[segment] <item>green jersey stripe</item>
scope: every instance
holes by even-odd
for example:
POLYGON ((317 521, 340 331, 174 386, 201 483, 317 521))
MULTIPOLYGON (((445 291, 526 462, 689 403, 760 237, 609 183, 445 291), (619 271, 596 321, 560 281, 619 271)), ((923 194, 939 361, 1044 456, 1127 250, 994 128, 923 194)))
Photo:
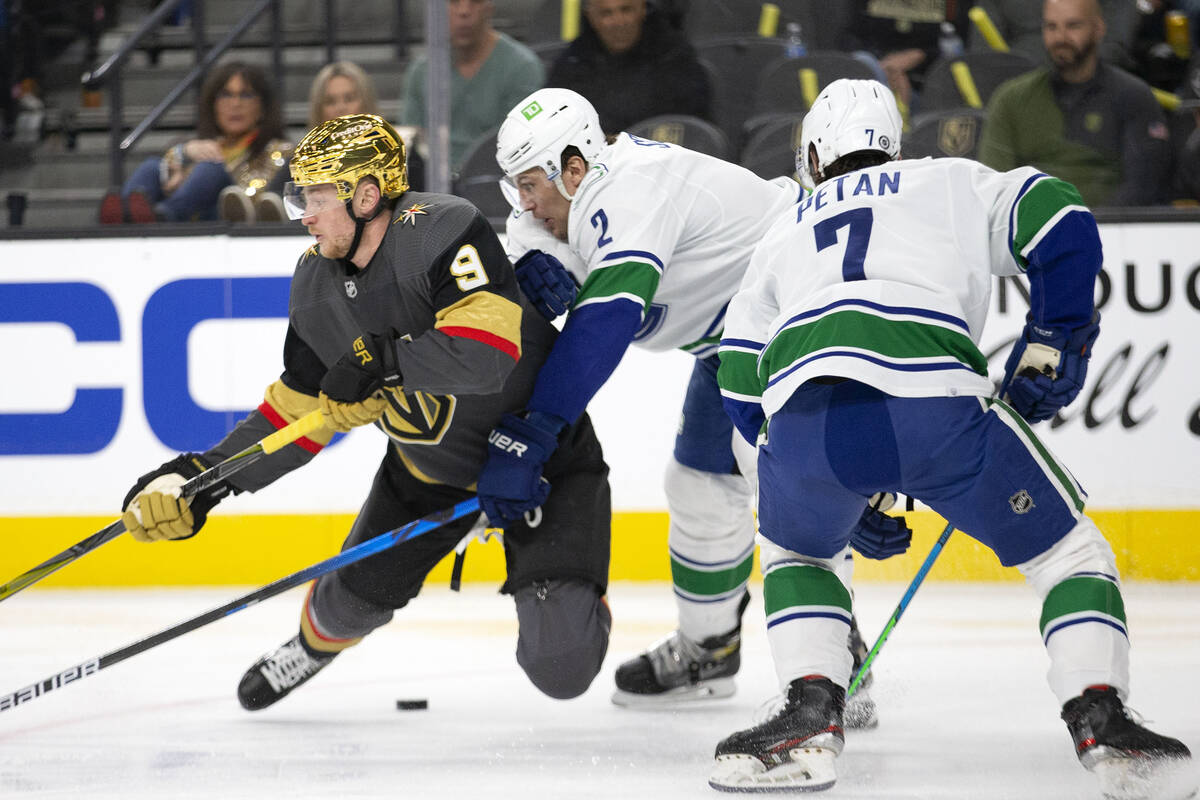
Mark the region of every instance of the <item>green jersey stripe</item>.
POLYGON ((851 599, 847 589, 833 572, 813 565, 784 565, 771 570, 764 576, 764 600, 767 617, 782 610, 799 606, 828 606, 842 609, 849 615, 851 611, 851 599))
POLYGON ((656 268, 643 262, 628 261, 593 271, 586 279, 578 294, 575 305, 579 306, 589 301, 599 300, 621 295, 627 296, 634 295, 642 299, 644 305, 648 306, 658 287, 661 274, 656 268))
POLYGON ((762 397, 763 385, 758 375, 758 360, 757 353, 741 352, 722 348, 720 355, 720 363, 718 371, 718 383, 722 390, 735 394, 762 397))
POLYGON ((1013 256, 1021 266, 1025 267, 1027 263, 1023 255, 1030 244, 1044 235, 1043 231, 1051 221, 1055 221, 1062 209, 1072 206, 1083 206, 1083 200, 1073 185, 1059 179, 1048 176, 1037 180, 1017 202, 1016 216, 1016 228, 1013 238, 1012 246, 1013 256))
POLYGON ((856 349, 878 354, 890 360, 944 360, 948 357, 965 365, 979 375, 987 376, 987 361, 970 337, 957 330, 923 322, 882 317, 864 310, 848 309, 825 315, 812 322, 794 325, 779 331, 765 349, 759 369, 760 379, 764 385, 771 377, 812 353, 828 348, 843 350, 856 349))

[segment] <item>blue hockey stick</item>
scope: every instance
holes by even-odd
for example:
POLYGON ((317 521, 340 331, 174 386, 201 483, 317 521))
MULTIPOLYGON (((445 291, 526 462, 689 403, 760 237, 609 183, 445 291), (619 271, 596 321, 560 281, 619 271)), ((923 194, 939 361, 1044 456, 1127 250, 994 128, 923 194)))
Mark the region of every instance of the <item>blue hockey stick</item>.
POLYGON ((896 608, 847 689, 847 698, 853 695, 861 683, 880 650, 907 607, 949 538, 954 530, 953 525, 948 523, 922 564, 896 608))
POLYGON ((96 673, 119 662, 222 618, 226 617, 302 583, 385 550, 402 542, 410 540, 480 510, 478 498, 472 498, 445 510, 414 521, 394 530, 379 535, 309 567, 282 578, 210 611, 114 651, 72 666, 50 677, 0 697, 0 713, 25 704, 49 692, 96 673))

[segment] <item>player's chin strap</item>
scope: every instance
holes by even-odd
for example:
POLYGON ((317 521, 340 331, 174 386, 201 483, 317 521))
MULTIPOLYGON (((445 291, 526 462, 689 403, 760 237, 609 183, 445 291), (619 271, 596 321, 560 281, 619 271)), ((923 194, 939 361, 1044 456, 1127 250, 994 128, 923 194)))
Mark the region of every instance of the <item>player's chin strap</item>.
POLYGON ((344 202, 347 212, 355 223, 355 234, 347 253, 341 260, 343 268, 348 276, 352 276, 358 272, 357 266, 352 263, 352 259, 358 247, 366 225, 378 216, 387 206, 382 197, 368 216, 359 218, 353 210, 353 196, 344 202))

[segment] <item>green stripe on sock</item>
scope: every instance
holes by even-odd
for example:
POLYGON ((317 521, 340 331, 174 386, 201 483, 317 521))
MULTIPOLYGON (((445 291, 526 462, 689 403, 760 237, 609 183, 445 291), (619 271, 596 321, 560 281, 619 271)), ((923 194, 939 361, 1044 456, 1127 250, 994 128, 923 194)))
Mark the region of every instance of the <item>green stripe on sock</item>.
POLYGON ((701 570, 686 566, 673 558, 671 560, 672 581, 677 588, 690 594, 704 596, 718 596, 731 591, 746 583, 752 570, 753 555, 752 553, 734 567, 716 570, 701 570))
POLYGON ((845 586, 832 571, 809 565, 796 565, 778 568, 767 573, 764 579, 764 601, 767 617, 786 608, 802 606, 833 606, 843 608, 849 616, 851 609, 851 597, 845 586))
POLYGON ((1112 582, 1101 578, 1085 577, 1068 578, 1051 589, 1044 602, 1039 626, 1044 637, 1048 625, 1055 620, 1067 615, 1090 611, 1096 611, 1118 619, 1124 624, 1126 621, 1123 603, 1119 588, 1112 582))

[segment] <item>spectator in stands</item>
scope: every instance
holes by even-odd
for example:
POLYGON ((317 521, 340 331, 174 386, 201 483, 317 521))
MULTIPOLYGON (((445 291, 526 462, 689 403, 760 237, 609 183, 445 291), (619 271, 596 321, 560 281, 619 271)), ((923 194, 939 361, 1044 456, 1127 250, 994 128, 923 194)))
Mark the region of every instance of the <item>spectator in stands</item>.
POLYGON ((1192 204, 1200 202, 1200 56, 1194 56, 1189 64, 1186 82, 1179 92, 1182 98, 1180 113, 1190 114, 1194 127, 1179 153, 1178 168, 1176 175, 1175 197, 1185 202, 1179 204, 1192 204))
POLYGON ((666 15, 655 7, 648 8, 645 0, 585 0, 581 33, 560 55, 551 68, 547 86, 572 89, 587 98, 598 113, 602 129, 607 133, 617 133, 642 120, 665 113, 688 114, 711 120, 712 89, 707 73, 699 61, 694 49, 683 33, 674 27, 666 15))
POLYGON ((1002 84, 991 97, 981 138, 980 161, 1001 172, 1023 165, 1034 165, 1075 185, 1088 206, 1128 206, 1161 204, 1167 200, 1171 154, 1165 117, 1150 89, 1143 81, 1101 60, 1098 52, 1106 30, 1097 0, 1046 0, 1043 12, 1043 39, 1051 63, 1002 84))
POLYGON ((358 113, 378 114, 377 96, 372 79, 361 67, 351 61, 337 61, 326 65, 316 75, 311 85, 309 99, 310 103, 309 128, 314 128, 321 123, 339 116, 358 113))
MULTIPOLYGON (((494 8, 493 0, 447 0, 449 8, 449 36, 451 49, 450 126, 450 165, 454 169, 468 153, 470 146, 501 123, 510 108, 518 101, 543 85, 545 73, 542 63, 535 53, 506 34, 498 31, 491 24, 494 8)), ((426 82, 428 71, 428 57, 420 56, 411 63, 405 75, 401 124, 424 130, 427 122, 426 82)), ((415 171, 410 167, 410 182, 415 189, 423 184, 423 170, 415 171)))
MULTIPOLYGON (((1036 63, 1048 60, 1042 36, 1043 20, 1042 8, 1044 0, 979 0, 974 4, 986 12, 1011 50, 1027 57, 1036 63)), ((1106 34, 1099 48, 1100 58, 1104 61, 1129 69, 1133 63, 1131 55, 1135 36, 1141 21, 1137 3, 1126 0, 1099 0, 1102 16, 1106 24, 1106 34)), ((969 47, 974 50, 986 50, 990 47, 977 28, 972 24, 969 47)))
POLYGON ((874 67, 880 80, 888 84, 903 108, 913 106, 928 68, 938 58, 941 23, 948 21, 952 23, 960 37, 964 36, 968 20, 966 15, 968 3, 942 0, 911 0, 905 3, 875 3, 868 0, 854 0, 853 9, 839 38, 841 48, 874 67))
MULTIPOLYGON (((162 157, 149 158, 138 166, 119 194, 111 192, 102 200, 101 223, 212 220, 218 217, 218 200, 238 207, 234 212, 224 209, 222 216, 237 218, 239 209, 243 220, 254 218, 253 198, 270 193, 276 203, 287 176, 286 163, 293 146, 282 138, 282 111, 265 72, 259 67, 235 61, 216 66, 203 83, 198 101, 196 137, 171 147, 162 157), (221 194, 226 187, 235 187, 235 191, 221 194)), ((282 209, 263 206, 259 210, 286 220, 282 209)))

